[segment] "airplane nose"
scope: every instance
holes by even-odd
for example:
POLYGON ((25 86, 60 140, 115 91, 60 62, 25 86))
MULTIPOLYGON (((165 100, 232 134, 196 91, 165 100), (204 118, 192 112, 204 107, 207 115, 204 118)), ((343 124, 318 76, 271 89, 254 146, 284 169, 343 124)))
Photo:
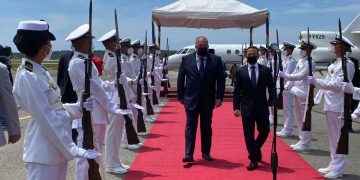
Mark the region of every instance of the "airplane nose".
POLYGON ((169 55, 168 64, 167 66, 169 70, 173 70, 176 69, 176 59, 175 55, 171 55, 170 57, 169 55))

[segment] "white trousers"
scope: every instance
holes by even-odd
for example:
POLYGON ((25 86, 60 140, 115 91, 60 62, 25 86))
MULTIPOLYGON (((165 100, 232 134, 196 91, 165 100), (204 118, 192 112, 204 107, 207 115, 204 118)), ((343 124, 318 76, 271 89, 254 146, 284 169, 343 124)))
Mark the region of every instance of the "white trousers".
POLYGON ((113 168, 121 166, 120 151, 121 146, 121 142, 123 138, 123 133, 125 122, 123 116, 113 115, 109 115, 110 120, 110 124, 108 126, 106 131, 105 146, 105 160, 104 160, 106 169, 107 168, 113 168))
POLYGON ((297 115, 299 135, 300 140, 298 144, 310 147, 311 145, 311 141, 312 135, 310 131, 302 131, 303 121, 303 120, 305 113, 305 107, 306 99, 303 99, 297 96, 295 96, 295 107, 297 115))
POLYGON ((294 95, 289 92, 290 91, 284 90, 283 95, 283 104, 284 122, 284 126, 282 130, 283 132, 288 133, 292 133, 294 126, 294 95))
POLYGON ((341 117, 341 113, 339 112, 325 111, 326 121, 327 119, 328 134, 330 150, 330 155, 331 161, 329 164, 329 166, 332 171, 339 172, 344 172, 347 155, 337 154, 336 153, 337 145, 340 135, 340 131, 343 125, 342 121, 337 117, 341 117))
POLYGON ((51 165, 35 163, 26 162, 25 165, 26 170, 27 168, 28 174, 28 180, 66 180, 67 164, 67 162, 55 165, 51 165))
MULTIPOLYGON (((94 142, 95 150, 96 150, 103 154, 101 151, 102 151, 102 147, 104 143, 104 139, 106 130, 105 124, 94 124, 93 127, 94 138, 94 142)), ((83 158, 76 158, 75 173, 76 180, 88 180, 88 171, 89 165, 87 159, 83 158)), ((78 134, 77 142, 77 146, 82 148, 83 136, 83 129, 81 128, 77 128, 78 134)), ((96 160, 98 163, 100 167, 101 165, 100 158, 97 158, 96 160)))

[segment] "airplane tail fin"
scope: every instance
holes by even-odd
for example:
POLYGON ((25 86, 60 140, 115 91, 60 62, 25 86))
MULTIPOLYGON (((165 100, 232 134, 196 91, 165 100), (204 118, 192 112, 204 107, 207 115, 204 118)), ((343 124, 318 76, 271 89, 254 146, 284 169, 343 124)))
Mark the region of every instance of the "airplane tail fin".
POLYGON ((343 35, 346 37, 350 39, 355 46, 360 47, 360 13, 343 31, 343 35))

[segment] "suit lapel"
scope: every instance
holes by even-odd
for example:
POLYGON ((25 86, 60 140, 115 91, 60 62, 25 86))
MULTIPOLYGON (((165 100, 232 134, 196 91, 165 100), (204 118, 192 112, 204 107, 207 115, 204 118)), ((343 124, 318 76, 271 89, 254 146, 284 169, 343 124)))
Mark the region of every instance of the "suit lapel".
POLYGON ((199 76, 200 76, 200 74, 199 70, 197 66, 196 58, 196 54, 194 52, 192 55, 192 59, 191 57, 192 61, 192 68, 195 73, 199 76))

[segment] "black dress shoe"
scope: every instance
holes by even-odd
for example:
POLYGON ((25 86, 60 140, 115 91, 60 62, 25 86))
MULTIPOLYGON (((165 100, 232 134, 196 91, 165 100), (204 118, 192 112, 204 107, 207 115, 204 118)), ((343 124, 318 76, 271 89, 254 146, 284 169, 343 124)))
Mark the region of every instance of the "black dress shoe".
POLYGON ((181 160, 184 162, 193 162, 193 157, 191 156, 186 156, 181 160))
POLYGON ((258 163, 256 162, 252 162, 247 166, 247 170, 250 171, 252 171, 256 169, 258 167, 258 163))
POLYGON ((213 161, 213 157, 209 154, 202 154, 202 158, 208 161, 213 161))

